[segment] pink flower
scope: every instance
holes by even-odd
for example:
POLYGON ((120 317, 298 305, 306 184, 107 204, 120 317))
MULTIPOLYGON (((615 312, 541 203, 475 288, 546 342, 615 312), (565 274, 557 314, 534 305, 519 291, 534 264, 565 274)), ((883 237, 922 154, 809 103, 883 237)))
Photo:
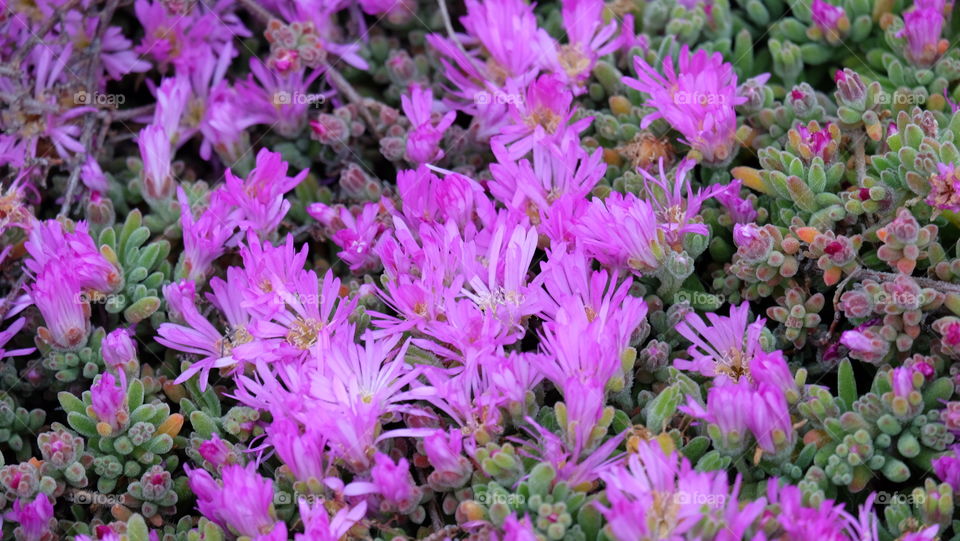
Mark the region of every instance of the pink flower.
POLYGON ((295 541, 340 541, 354 525, 363 518, 367 507, 366 502, 361 502, 353 507, 343 507, 331 519, 322 501, 311 506, 306 500, 301 499, 299 503, 300 517, 304 524, 304 533, 295 535, 295 541))
POLYGON ((55 518, 53 505, 46 494, 39 493, 34 500, 26 504, 21 497, 14 501, 11 511, 6 512, 5 517, 17 525, 15 529, 16 539, 26 541, 43 541, 49 534, 55 530, 57 522, 55 518))
POLYGON ((511 159, 517 159, 527 154, 536 146, 544 145, 558 147, 564 146, 564 141, 568 138, 574 139, 591 124, 593 117, 586 117, 571 123, 575 110, 572 103, 573 95, 558 76, 551 74, 546 74, 539 77, 524 88, 511 82, 506 88, 508 95, 513 96, 523 95, 523 100, 513 100, 509 103, 510 123, 501 130, 501 134, 492 138, 492 144, 503 145, 508 151, 511 159))
POLYGON ((56 266, 66 269, 80 288, 92 290, 99 293, 111 293, 122 287, 124 279, 120 269, 104 257, 88 232, 88 223, 79 221, 70 232, 66 231, 62 223, 54 220, 35 223, 30 232, 30 238, 24 245, 31 257, 26 262, 26 267, 33 273, 39 276, 45 266, 56 266))
POLYGON ((197 496, 197 509, 207 518, 230 530, 233 534, 253 537, 270 533, 277 523, 273 513, 272 505, 274 493, 272 481, 257 474, 254 463, 244 467, 233 463, 222 468, 222 482, 218 483, 204 470, 185 467, 191 491, 197 496))
POLYGON ((751 418, 751 408, 756 397, 749 383, 745 381, 714 385, 708 390, 705 408, 689 397, 687 406, 681 406, 680 410, 687 414, 710 423, 708 432, 718 448, 735 455, 741 453, 746 449, 751 418))
MULTIPOLYGON (((128 410, 124 376, 119 384, 112 374, 106 372, 99 376, 91 387, 91 401, 93 414, 101 424, 107 424, 106 434, 100 434, 105 436, 117 433, 124 429, 129 421, 129 414, 128 410)), ((102 430, 98 424, 98 431, 102 430)))
POLYGON ((616 21, 611 20, 608 24, 603 24, 603 14, 604 4, 602 0, 564 0, 561 11, 568 42, 566 45, 559 45, 556 54, 560 71, 576 85, 581 86, 591 73, 598 59, 617 50, 620 45, 621 39, 615 36, 617 29, 616 21))
POLYGON ((410 95, 401 95, 401 102, 404 113, 411 122, 411 128, 407 134, 406 153, 407 159, 418 165, 440 160, 445 153, 438 146, 446 130, 454 121, 456 117, 456 111, 448 111, 434 123, 433 116, 433 94, 431 89, 423 89, 417 85, 413 85, 410 90, 410 95))
POLYGON ((640 275, 652 272, 659 268, 662 261, 665 257, 665 235, 659 226, 654 208, 649 202, 642 200, 631 194, 623 195, 618 192, 612 192, 603 200, 594 198, 574 230, 587 253, 605 266, 632 271, 640 275))
POLYGON ((332 242, 341 248, 338 257, 348 264, 351 271, 362 273, 374 271, 379 267, 380 262, 376 250, 378 243, 384 238, 383 234, 386 229, 380 215, 384 205, 379 203, 365 203, 359 213, 355 214, 345 206, 330 207, 322 203, 312 203, 307 208, 308 213, 333 232, 330 238, 332 242))
POLYGON ((423 444, 426 455, 434 470, 430 475, 429 480, 432 486, 458 488, 467 482, 473 470, 471 463, 463 454, 463 431, 454 427, 445 432, 439 429, 423 439, 423 444))
POLYGON ((956 449, 951 453, 934 459, 932 463, 934 472, 941 481, 949 484, 955 493, 960 493, 960 458, 957 457, 956 449))
POLYGON ((81 286, 74 274, 63 265, 57 262, 49 262, 40 271, 35 282, 28 288, 30 297, 43 317, 45 326, 37 328, 38 336, 47 344, 61 351, 74 351, 82 347, 86 342, 90 332, 90 305, 81 291, 81 286))
POLYGON ((236 219, 241 230, 253 230, 264 239, 276 230, 292 204, 283 197, 288 192, 296 187, 308 174, 309 170, 303 170, 294 177, 286 177, 288 166, 279 153, 271 152, 265 148, 259 151, 256 158, 256 166, 249 174, 245 180, 237 177, 228 169, 225 173, 225 188, 222 195, 223 202, 241 210, 236 219))
POLYGON ((222 188, 211 193, 209 206, 196 215, 183 188, 178 188, 178 196, 181 210, 180 219, 183 236, 183 251, 177 266, 177 275, 202 284, 206 280, 214 261, 227 251, 227 241, 234 235, 237 225, 237 216, 231 214, 229 206, 226 202, 226 191, 222 188))
POLYGON ((735 134, 737 125, 734 107, 745 102, 746 98, 736 96, 737 77, 731 64, 724 62, 719 52, 711 54, 702 49, 691 56, 688 46, 683 46, 676 69, 672 60, 666 59, 663 64, 664 74, 660 74, 641 57, 636 57, 634 61, 638 79, 625 78, 624 82, 629 86, 649 95, 646 104, 657 110, 643 118, 641 127, 646 128, 656 119, 663 118, 684 136, 682 141, 701 153, 706 163, 717 164, 727 163, 734 155, 737 145, 735 134))
POLYGON ((142 194, 145 200, 153 206, 163 203, 172 198, 178 185, 171 172, 172 148, 170 137, 160 125, 151 124, 140 131, 138 141, 143 167, 141 175, 143 189, 142 194))
POLYGON ((905 57, 918 67, 925 68, 931 66, 946 50, 946 41, 940 39, 944 23, 943 9, 939 10, 921 7, 903 13, 903 27, 895 36, 906 39, 905 57))
POLYGON ((110 367, 121 372, 126 372, 128 367, 137 367, 137 355, 136 346, 130 336, 130 331, 123 328, 118 328, 106 335, 101 343, 101 354, 105 363, 110 367))
POLYGON ((232 463, 235 459, 233 457, 233 452, 229 445, 216 434, 212 434, 211 438, 201 443, 197 450, 202 458, 217 467, 222 467, 232 463))
POLYGON ((292 138, 300 134, 306 126, 309 108, 315 104, 325 102, 329 94, 314 94, 309 91, 310 85, 323 73, 323 69, 307 71, 304 67, 284 73, 270 69, 257 58, 250 58, 250 74, 246 81, 239 81, 236 86, 237 98, 241 109, 249 112, 251 118, 257 119, 259 124, 265 124, 284 137, 292 138))
POLYGON ((17 335, 24 326, 26 322, 25 318, 21 317, 9 325, 7 328, 0 332, 0 359, 25 355, 32 353, 37 349, 32 347, 28 348, 13 349, 9 350, 4 347, 8 343, 17 335))
POLYGON ((383 499, 381 506, 381 511, 394 511, 403 514, 411 512, 420 502, 422 490, 417 487, 410 473, 408 460, 401 458, 395 463, 389 456, 378 452, 374 458, 374 464, 370 471, 373 483, 383 499))
POLYGON ((674 246, 682 246, 683 237, 690 233, 704 235, 709 233, 707 226, 697 222, 702 220, 699 216, 700 210, 704 202, 719 193, 724 192, 727 188, 716 184, 704 190, 694 192, 688 175, 696 164, 693 160, 684 160, 679 163, 675 171, 673 180, 668 179, 663 167, 663 157, 659 162, 659 177, 652 175, 642 168, 637 169, 646 179, 644 186, 647 201, 654 205, 667 242, 674 246))
POLYGON ((326 476, 326 470, 327 464, 325 460, 327 438, 322 429, 312 424, 307 425, 301 429, 300 425, 285 417, 280 417, 281 412, 277 412, 274 420, 266 430, 268 443, 273 446, 282 462, 289 468, 295 479, 306 482, 311 480, 322 481, 326 476))
POLYGON ((849 28, 849 22, 843 8, 834 6, 822 0, 813 0, 810 7, 811 17, 814 23, 832 43, 844 35, 849 28))
POLYGON ((931 175, 930 180, 931 190, 927 198, 927 203, 941 210, 960 211, 960 172, 955 164, 937 163, 938 173, 931 175))
POLYGON ((475 213, 488 218, 493 212, 493 206, 483 192, 483 188, 475 181, 463 175, 452 173, 439 177, 430 169, 423 165, 414 170, 401 170, 397 176, 397 189, 402 205, 401 211, 403 216, 415 230, 421 222, 429 223, 436 222, 440 223, 453 222, 462 229, 473 217, 475 213))
POLYGON ((706 314, 710 327, 695 312, 690 312, 676 328, 679 333, 693 344, 687 351, 692 360, 674 359, 674 367, 683 370, 695 370, 708 377, 724 377, 736 380, 749 373, 751 361, 760 351, 759 340, 765 321, 762 317, 752 323, 748 322, 750 305, 744 301, 739 307, 730 306, 729 316, 718 316, 712 313, 706 314))

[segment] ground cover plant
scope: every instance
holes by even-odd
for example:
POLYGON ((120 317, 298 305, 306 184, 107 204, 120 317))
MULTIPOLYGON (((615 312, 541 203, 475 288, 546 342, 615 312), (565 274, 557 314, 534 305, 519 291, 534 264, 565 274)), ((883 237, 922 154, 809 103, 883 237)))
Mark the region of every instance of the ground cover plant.
POLYGON ((549 540, 960 540, 954 500, 960 480, 960 19, 946 0, 438 0, 0 0, 0 512, 3 539, 100 541, 549 540))

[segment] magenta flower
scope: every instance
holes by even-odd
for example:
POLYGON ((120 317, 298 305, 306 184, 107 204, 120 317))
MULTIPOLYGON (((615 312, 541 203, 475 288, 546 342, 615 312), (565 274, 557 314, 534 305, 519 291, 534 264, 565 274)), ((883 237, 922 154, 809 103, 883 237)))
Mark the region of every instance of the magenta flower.
POLYGON ((235 461, 234 454, 229 445, 216 434, 214 433, 211 438, 201 443, 197 450, 202 458, 216 467, 221 468, 235 461))
POLYGON ((111 373, 107 372, 100 375, 91 387, 90 393, 92 412, 98 421, 97 430, 104 436, 116 434, 126 428, 129 418, 125 385, 125 376, 118 382, 111 373))
POLYGON ((459 488, 467 482, 473 470, 471 463, 463 454, 463 433, 461 429, 453 428, 446 431, 438 430, 423 439, 423 446, 427 457, 434 470, 429 476, 429 480, 432 486, 459 488))
MULTIPOLYGON (((182 383, 200 372, 199 386, 201 390, 205 390, 208 382, 210 369, 230 369, 238 363, 233 356, 233 347, 249 342, 252 338, 247 329, 250 317, 234 303, 239 303, 238 297, 228 292, 227 283, 217 277, 210 281, 215 294, 215 299, 220 302, 229 325, 226 334, 220 332, 204 317, 199 313, 195 303, 195 284, 191 281, 172 283, 164 287, 163 292, 172 313, 176 315, 185 325, 168 321, 160 325, 156 341, 166 347, 203 357, 181 373, 174 383, 182 383)), ((238 284, 237 270, 227 274, 233 284, 238 284)))
POLYGON ((381 212, 384 207, 384 203, 365 203, 358 214, 354 214, 351 210, 344 206, 331 207, 321 203, 314 203, 307 206, 307 212, 314 218, 333 232, 329 239, 342 249, 337 256, 348 264, 351 271, 362 273, 374 271, 379 267, 380 261, 376 251, 377 244, 384 238, 383 233, 387 229, 381 218, 381 212))
POLYGON ((252 230, 264 238, 276 231, 292 204, 283 195, 295 188, 308 174, 309 170, 303 170, 294 177, 286 177, 288 166, 279 153, 271 152, 265 148, 259 151, 256 158, 256 166, 244 180, 237 177, 228 169, 225 173, 225 188, 222 194, 223 202, 240 210, 237 222, 241 230, 252 230))
POLYGON ((903 13, 903 27, 895 36, 906 39, 906 46, 904 50, 904 56, 918 67, 925 68, 931 66, 946 50, 948 43, 940 38, 944 23, 943 10, 920 7, 903 13))
POLYGON ((239 101, 238 105, 260 124, 265 124, 283 137, 294 137, 301 133, 307 124, 308 112, 311 107, 325 102, 329 94, 316 94, 309 91, 310 85, 322 74, 322 70, 311 70, 309 75, 305 67, 283 73, 270 69, 257 58, 251 58, 250 63, 251 74, 246 81, 239 81, 236 86, 236 96, 239 101))
POLYGON ((681 411, 709 423, 707 432, 716 446, 724 452, 735 456, 745 451, 748 441, 753 403, 756 398, 755 394, 749 383, 743 380, 733 383, 716 384, 707 391, 706 408, 688 397, 688 405, 679 407, 681 411))
POLYGON ((132 372, 138 364, 136 346, 131 338, 130 330, 122 328, 118 328, 106 335, 101 343, 101 354, 106 365, 121 373, 132 372))
POLYGON ((934 472, 941 481, 949 484, 955 493, 960 493, 960 458, 957 457, 956 446, 952 453, 934 459, 932 463, 934 472))
POLYGON ((663 157, 659 162, 659 177, 652 175, 642 168, 637 169, 645 178, 646 199, 654 206, 667 242, 674 247, 681 247, 684 236, 688 234, 708 235, 709 231, 706 225, 698 223, 700 210, 704 202, 717 194, 727 190, 726 186, 714 185, 704 190, 693 191, 688 175, 696 164, 693 160, 684 160, 679 163, 675 171, 673 180, 668 179, 663 167, 663 157))
POLYGON ((76 276, 63 265, 57 262, 50 262, 39 271, 35 282, 28 287, 30 298, 43 317, 45 326, 37 328, 37 335, 47 344, 61 351, 74 351, 82 347, 86 342, 90 332, 90 304, 82 293, 76 276))
POLYGON ((86 222, 78 222, 71 232, 66 231, 62 223, 53 219, 37 223, 31 228, 29 240, 24 245, 31 257, 26 262, 26 267, 38 277, 46 266, 56 266, 69 269, 69 273, 80 288, 92 290, 98 293, 111 293, 122 287, 124 280, 122 273, 117 266, 106 259, 92 239, 86 222))
POLYGON ((446 174, 442 178, 425 166, 422 165, 415 170, 401 170, 397 176, 397 190, 402 203, 401 213, 409 225, 415 230, 420 223, 441 223, 452 222, 462 229, 473 218, 475 213, 486 218, 493 214, 493 206, 484 194, 483 189, 477 182, 465 176, 455 173, 446 174))
POLYGON ((273 530, 277 522, 273 512, 273 482, 259 475, 253 463, 245 467, 233 463, 222 468, 222 482, 217 483, 206 470, 185 467, 191 491, 197 496, 197 508, 201 514, 237 535, 252 537, 268 534, 273 530))
POLYGON ((199 283, 205 282, 212 268, 213 262, 226 252, 228 240, 234 235, 239 217, 232 214, 226 200, 226 190, 221 188, 211 193, 209 206, 196 216, 183 188, 178 188, 178 196, 181 210, 180 219, 183 236, 183 251, 177 265, 178 275, 199 283))
POLYGON ((742 198, 740 195, 742 183, 741 179, 736 179, 726 186, 727 190, 720 190, 714 194, 714 198, 725 207, 735 224, 749 224, 755 221, 758 215, 753 203, 750 199, 742 198))
POLYGON ((649 95, 646 104, 657 110, 643 119, 640 127, 645 128, 661 117, 684 136, 683 142, 700 152, 707 163, 722 164, 731 160, 737 148, 736 135, 737 124, 734 107, 745 102, 746 98, 736 96, 737 77, 731 64, 724 62, 719 52, 711 54, 702 49, 691 56, 688 46, 683 46, 676 69, 672 60, 666 59, 663 64, 664 74, 660 74, 643 59, 636 56, 634 63, 638 79, 623 78, 627 85, 649 95))
POLYGON ((696 472, 685 457, 679 457, 676 451, 666 455, 657 442, 641 441, 636 454, 629 454, 625 465, 615 465, 600 474, 607 487, 608 505, 594 503, 608 521, 607 530, 617 541, 634 541, 644 539, 683 539, 694 533, 693 528, 702 520, 721 521, 741 530, 758 518, 763 510, 764 502, 760 500, 743 505, 737 501, 739 481, 731 487, 725 471, 696 472), (656 512, 662 506, 667 506, 669 513, 656 512))
POLYGON ((561 79, 557 75, 547 74, 539 77, 524 88, 511 82, 506 88, 508 95, 515 96, 523 95, 523 99, 511 100, 509 107, 511 122, 501 130, 500 135, 494 136, 491 141, 493 145, 503 145, 507 150, 511 159, 519 159, 531 151, 534 147, 543 145, 562 148, 568 138, 575 139, 591 124, 593 117, 587 117, 571 122, 576 108, 572 105, 573 95, 561 79))
POLYGON ((696 371, 707 377, 726 377, 736 381, 749 374, 752 359, 760 352, 759 340, 765 321, 762 317, 751 323, 748 322, 750 305, 744 301, 739 307, 731 305, 728 316, 718 316, 712 313, 706 315, 710 327, 694 312, 690 312, 676 328, 679 333, 693 344, 687 351, 692 360, 674 359, 674 366, 679 369, 696 371))
POLYGON ((556 54, 560 71, 575 85, 581 86, 591 73, 598 59, 615 51, 620 47, 621 38, 616 37, 617 25, 615 20, 604 25, 603 18, 604 1, 600 0, 563 0, 561 11, 568 44, 558 46, 556 54))
POLYGON ((285 417, 279 417, 279 411, 273 422, 266 428, 267 442, 273 447, 281 461, 287 466, 295 479, 306 482, 312 479, 319 481, 325 480, 327 464, 325 460, 327 438, 321 429, 313 425, 307 425, 301 429, 300 425, 285 417))
POLYGON ((54 508, 48 496, 40 492, 31 502, 25 504, 22 498, 18 498, 14 502, 11 510, 6 513, 5 517, 17 525, 15 529, 16 539, 26 541, 44 541, 56 529, 57 521, 54 515, 54 508))
POLYGON ((411 129, 407 132, 406 155, 408 160, 418 165, 440 160, 444 154, 439 145, 445 132, 452 124, 456 117, 456 111, 448 111, 444 115, 434 122, 434 108, 433 93, 431 89, 423 89, 417 85, 413 85, 410 89, 410 95, 401 95, 401 101, 403 112, 411 122, 411 129))
POLYGON ((822 0, 813 0, 810 7, 810 11, 812 20, 816 26, 827 38, 832 43, 841 38, 849 29, 850 24, 842 7, 834 6, 822 0))
POLYGON ((158 125, 151 124, 139 132, 138 142, 143 166, 141 177, 143 189, 142 194, 145 200, 153 206, 161 204, 171 199, 177 188, 177 184, 171 172, 171 162, 173 153, 170 137, 164 129, 158 125))
POLYGON ((592 154, 588 154, 575 139, 570 138, 563 140, 564 148, 558 148, 536 145, 532 150, 532 160, 525 159, 518 161, 511 159, 509 152, 500 144, 491 144, 499 163, 490 164, 490 171, 494 179, 486 184, 491 195, 512 210, 529 215, 534 225, 548 213, 554 202, 566 195, 582 199, 593 189, 602 178, 606 170, 606 165, 602 160, 602 149, 598 149, 592 154))
POLYGON ((378 494, 382 497, 381 506, 381 511, 405 514, 412 512, 420 502, 422 490, 417 487, 411 475, 408 462, 404 457, 395 462, 388 456, 382 453, 377 453, 374 458, 374 464, 370 471, 373 483, 378 494))
POLYGON ((758 445, 766 454, 781 457, 792 451, 795 445, 796 435, 788 408, 787 401, 782 390, 769 384, 761 384, 754 393, 754 397, 740 406, 749 404, 747 411, 747 424, 757 441, 758 445))
POLYGON ((312 506, 305 500, 301 499, 299 503, 300 517, 304 524, 304 533, 295 535, 295 541, 341 541, 350 529, 364 517, 367 507, 366 502, 361 502, 353 507, 343 507, 331 518, 322 502, 317 502, 312 506))
POLYGON ((618 192, 612 192, 603 200, 594 198, 574 229, 586 252, 604 266, 631 271, 639 275, 650 273, 658 269, 665 256, 666 242, 664 232, 659 226, 654 206, 632 194, 622 195, 618 192))
POLYGON ((930 176, 930 184, 931 190, 926 200, 928 204, 942 210, 946 210, 956 212, 960 211, 960 171, 955 164, 937 163, 938 173, 930 176))

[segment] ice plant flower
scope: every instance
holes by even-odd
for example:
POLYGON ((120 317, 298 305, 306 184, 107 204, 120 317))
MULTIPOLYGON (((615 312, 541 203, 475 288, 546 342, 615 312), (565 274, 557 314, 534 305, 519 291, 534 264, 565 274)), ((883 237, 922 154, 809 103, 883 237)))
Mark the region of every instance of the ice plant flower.
POLYGON ((688 176, 696 164, 693 160, 683 160, 677 166, 672 180, 668 179, 664 169, 664 162, 662 156, 659 161, 659 176, 654 176, 642 168, 637 169, 647 181, 644 186, 647 195, 646 199, 655 207, 659 223, 664 232, 666 241, 676 250, 682 249, 682 243, 685 235, 690 234, 708 235, 709 231, 706 225, 697 222, 700 210, 704 202, 717 194, 727 190, 727 186, 715 185, 694 192, 688 176))
POLYGON ((448 111, 434 123, 434 108, 433 93, 431 89, 424 89, 417 85, 413 85, 410 89, 410 94, 401 96, 401 103, 403 111, 411 123, 411 129, 407 132, 406 151, 407 159, 417 165, 439 160, 444 154, 439 145, 444 133, 452 124, 456 117, 456 111, 448 111))
POLYGON ((311 506, 306 499, 301 499, 298 504, 301 518, 304 524, 304 534, 295 534, 295 541, 340 541, 354 525, 363 518, 367 508, 367 503, 363 501, 353 507, 343 507, 331 518, 321 500, 311 506))
POLYGON ((632 194, 622 195, 618 192, 612 192, 604 201, 595 197, 578 223, 574 228, 574 232, 588 254, 605 266, 632 271, 640 275, 658 270, 666 255, 666 243, 664 231, 660 228, 654 207, 648 202, 638 198, 632 194))
POLYGON ((35 282, 28 287, 31 300, 43 317, 45 325, 37 329, 38 336, 47 344, 61 351, 74 351, 82 347, 86 342, 90 332, 90 306, 75 276, 59 263, 51 262, 41 269, 35 282))
POLYGON ((813 0, 810 7, 810 14, 816 29, 826 38, 829 43, 836 44, 846 35, 850 28, 850 22, 843 8, 832 5, 823 0, 813 0))
POLYGON ((305 169, 293 177, 286 177, 288 166, 279 153, 271 152, 265 148, 259 151, 256 157, 256 167, 248 174, 246 179, 239 179, 229 168, 225 173, 225 188, 222 192, 222 202, 240 210, 239 214, 229 219, 234 220, 242 231, 251 230, 257 233, 262 238, 266 238, 275 232, 291 206, 291 202, 285 199, 284 195, 295 188, 307 175, 309 171, 305 169))
POLYGON ((171 163, 173 154, 170 136, 160 125, 151 124, 140 131, 138 142, 143 168, 141 172, 142 192, 144 199, 152 206, 160 205, 170 200, 176 191, 177 185, 172 173, 171 163))
POLYGON ((934 459, 932 463, 934 472, 941 481, 949 484, 955 493, 960 493, 960 458, 958 458, 956 445, 951 453, 934 459))
POLYGON ((693 417, 708 422, 707 432, 716 447, 724 453, 735 457, 745 450, 748 443, 753 403, 756 398, 754 391, 746 380, 733 383, 715 385, 709 389, 705 408, 689 396, 687 406, 681 406, 680 410, 693 417))
POLYGON ((50 538, 50 533, 55 531, 57 522, 54 516, 54 508, 49 497, 45 493, 40 493, 30 502, 24 502, 22 498, 16 499, 13 503, 12 509, 5 514, 6 518, 16 524, 15 531, 16 539, 27 541, 43 541, 50 538))
POLYGON ((698 472, 692 468, 690 461, 674 452, 666 454, 656 441, 641 441, 636 453, 628 456, 626 465, 615 465, 600 474, 607 487, 607 505, 593 503, 607 520, 606 532, 614 539, 620 541, 697 538, 694 528, 702 521, 723 520, 734 530, 731 539, 740 539, 749 525, 761 515, 765 502, 761 500, 742 504, 737 499, 740 484, 738 479, 731 488, 725 471, 698 472))
POLYGON ((706 314, 709 325, 694 312, 690 312, 676 328, 679 333, 693 344, 686 350, 691 360, 675 359, 674 366, 679 369, 696 371, 707 377, 725 377, 736 381, 743 377, 750 377, 751 360, 759 353, 761 348, 759 340, 765 322, 765 318, 759 318, 752 323, 748 322, 750 306, 745 302, 738 306, 730 305, 729 316, 721 316, 711 313, 706 314))
POLYGON ((941 210, 946 210, 954 212, 960 211, 960 171, 955 164, 937 163, 938 172, 931 175, 930 180, 930 184, 931 190, 926 199, 927 203, 941 210))
POLYGON ((598 59, 617 50, 620 46, 621 38, 616 37, 617 27, 616 21, 611 20, 608 24, 603 24, 603 15, 604 3, 600 0, 563 0, 561 11, 567 38, 567 44, 557 46, 557 62, 564 75, 577 86, 582 86, 584 81, 589 78, 598 59))
POLYGON ((106 365, 120 373, 133 374, 138 366, 136 345, 134 344, 129 331, 123 328, 118 328, 106 335, 101 343, 101 354, 106 365))
POLYGON ((66 269, 79 287, 97 293, 111 293, 123 286, 123 273, 104 256, 89 234, 89 228, 87 222, 77 222, 69 232, 62 223, 56 220, 47 220, 33 225, 30 230, 29 240, 24 245, 31 257, 26 262, 26 268, 36 275, 42 274, 44 266, 51 265, 66 269))
POLYGON ((382 499, 380 507, 383 512, 398 512, 404 515, 412 512, 419 503, 422 496, 422 490, 415 484, 411 475, 408 462, 405 458, 401 458, 396 462, 388 456, 382 453, 377 453, 374 458, 374 464, 370 472, 374 486, 382 499))
POLYGON ((943 9, 939 10, 928 7, 918 7, 903 13, 903 27, 895 36, 906 39, 906 46, 904 50, 904 56, 918 67, 923 68, 930 67, 939 57, 945 53, 949 45, 948 41, 940 38, 944 23, 943 9))
POLYGON ((714 197, 728 212, 734 223, 739 225, 744 224, 749 224, 755 221, 758 215, 753 203, 750 199, 742 198, 740 194, 742 183, 741 179, 736 179, 727 185, 727 190, 722 190, 717 192, 714 197))
POLYGON ((523 100, 513 100, 509 105, 511 122, 501 130, 501 134, 492 138, 492 143, 505 146, 513 160, 524 156, 536 146, 543 145, 561 147, 567 138, 575 138, 592 123, 593 117, 587 117, 571 122, 574 114, 573 95, 561 79, 554 74, 544 74, 529 84, 524 91, 520 86, 508 85, 507 92, 511 95, 524 95, 523 100))
POLYGON ((737 147, 736 136, 737 123, 734 107, 745 102, 746 98, 737 96, 737 77, 731 64, 724 62, 720 53, 709 53, 702 49, 691 55, 687 45, 682 48, 676 68, 672 59, 664 59, 663 76, 641 57, 635 57, 634 63, 638 79, 623 78, 627 85, 648 95, 646 104, 657 111, 645 116, 640 126, 645 129, 655 120, 662 118, 683 135, 682 141, 698 151, 709 164, 724 164, 732 158, 737 147))
POLYGON ((277 412, 274 421, 266 428, 267 442, 273 447, 280 459, 286 466, 297 480, 306 482, 312 479, 322 481, 326 476, 326 470, 327 464, 325 460, 327 439, 322 430, 316 426, 308 425, 302 428, 295 422, 283 416, 284 412, 277 412))
POLYGON ((183 188, 178 188, 178 195, 181 211, 180 220, 183 233, 183 251, 177 265, 178 275, 202 284, 206 280, 214 261, 227 251, 227 242, 235 233, 238 221, 238 217, 230 212, 230 207, 226 201, 226 190, 218 189, 211 193, 209 205, 195 216, 195 212, 183 188))
POLYGON ((185 467, 190 489, 197 497, 197 509, 206 517, 237 535, 252 537, 268 534, 273 530, 277 523, 272 506, 274 494, 272 481, 261 476, 256 472, 255 465, 252 463, 245 467, 235 464, 225 466, 221 471, 222 481, 217 483, 206 470, 185 467))
POLYGON ((446 432, 439 430, 423 439, 424 450, 429 461, 434 470, 429 476, 428 481, 433 487, 454 488, 459 488, 467 482, 473 470, 471 463, 463 454, 463 434, 461 430, 454 428, 446 432))
POLYGON ((99 376, 91 387, 91 412, 98 421, 97 430, 103 437, 118 433, 126 427, 129 421, 129 412, 127 404, 127 392, 125 388, 125 375, 119 382, 108 372, 99 376))

